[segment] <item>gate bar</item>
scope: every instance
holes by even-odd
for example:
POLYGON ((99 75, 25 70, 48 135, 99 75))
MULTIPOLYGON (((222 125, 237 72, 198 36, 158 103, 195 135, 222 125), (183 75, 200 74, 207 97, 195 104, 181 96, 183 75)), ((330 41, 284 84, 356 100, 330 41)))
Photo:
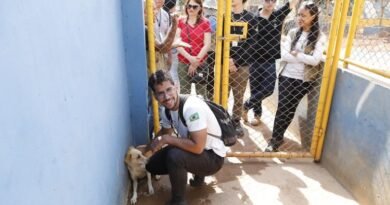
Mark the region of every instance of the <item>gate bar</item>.
MULTIPOLYGON (((329 114, 332 101, 335 84, 337 74, 338 66, 339 59, 342 46, 342 42, 344 33, 348 9, 350 0, 344 0, 342 4, 342 11, 338 30, 336 43, 335 52, 333 56, 333 62, 330 70, 329 87, 327 91, 325 100, 324 109, 324 114, 322 117, 320 129, 322 130, 321 135, 319 135, 317 148, 314 157, 314 161, 319 161, 321 157, 322 153, 324 140, 326 132, 327 125, 329 118, 329 114)), ((339 12, 336 9, 335 12, 339 12)))
POLYGON ((323 131, 321 128, 322 119, 323 119, 325 103, 327 95, 329 84, 329 77, 331 73, 331 66, 333 62, 334 55, 334 51, 337 38, 337 32, 339 25, 341 12, 339 12, 342 7, 342 1, 336 1, 332 16, 328 47, 326 53, 326 61, 325 61, 323 74, 318 103, 316 116, 314 129, 312 138, 312 142, 310 151, 312 154, 314 156, 318 148, 319 138, 322 135, 323 131))
MULTIPOLYGON (((344 56, 345 59, 348 59, 350 57, 353 44, 353 42, 356 31, 357 26, 360 19, 361 14, 363 5, 364 5, 364 0, 355 0, 353 9, 352 14, 349 30, 347 40, 346 48, 344 56)), ((348 61, 344 61, 343 67, 346 68, 348 67, 348 61)))
POLYGON ((247 158, 257 158, 259 157, 270 158, 274 157, 279 158, 313 158, 312 154, 309 152, 230 152, 228 153, 227 153, 226 157, 230 157, 247 158))
POLYGON ((220 104, 221 89, 220 83, 221 85, 221 82, 222 52, 223 32, 223 26, 224 10, 223 12, 224 5, 224 1, 222 0, 218 0, 217 3, 217 25, 216 36, 215 59, 214 83, 214 90, 213 94, 214 102, 218 104, 220 104))
MULTIPOLYGON (((155 51, 154 30, 154 22, 153 1, 155 0, 146 0, 147 14, 147 18, 148 36, 147 34, 148 40, 148 47, 149 57, 148 55, 149 61, 149 75, 157 70, 156 69, 156 60, 155 51)), ((155 135, 160 129, 159 116, 158 107, 158 103, 156 99, 155 100, 154 95, 152 95, 152 105, 153 113, 154 131, 155 135)), ((149 139, 147 140, 150 140, 150 136, 149 139)))
POLYGON ((232 0, 227 0, 225 6, 225 13, 224 30, 224 34, 226 38, 226 36, 230 37, 226 39, 224 41, 223 54, 223 59, 222 80, 222 87, 221 100, 221 104, 226 110, 227 108, 227 104, 229 92, 228 87, 229 89, 229 67, 230 49, 230 45, 231 15, 232 0))

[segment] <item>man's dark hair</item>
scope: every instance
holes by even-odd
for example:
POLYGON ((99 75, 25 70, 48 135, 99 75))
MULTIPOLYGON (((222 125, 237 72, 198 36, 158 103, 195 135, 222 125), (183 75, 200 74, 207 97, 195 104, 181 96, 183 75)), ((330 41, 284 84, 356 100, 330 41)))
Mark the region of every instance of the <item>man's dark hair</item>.
POLYGON ((247 0, 243 0, 242 2, 243 4, 246 3, 247 0))
POLYGON ((155 85, 157 85, 161 84, 166 81, 170 81, 173 85, 175 84, 169 72, 170 71, 158 70, 149 77, 148 84, 149 88, 154 92, 155 92, 155 85))

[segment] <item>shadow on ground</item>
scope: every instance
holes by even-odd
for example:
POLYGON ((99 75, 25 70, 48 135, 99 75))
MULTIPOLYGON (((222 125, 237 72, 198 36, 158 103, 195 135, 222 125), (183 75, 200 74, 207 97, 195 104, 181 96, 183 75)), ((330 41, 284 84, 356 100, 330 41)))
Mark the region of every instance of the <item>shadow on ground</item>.
MULTIPOLYGON (((206 180, 207 185, 199 188, 193 188, 187 185, 187 201, 189 205, 230 205, 247 204, 254 205, 261 204, 306 205, 310 204, 355 205, 357 204, 351 196, 325 169, 309 160, 289 160, 267 159, 263 160, 255 159, 245 159, 229 158, 222 169, 216 175, 207 177, 206 180)), ((170 186, 168 176, 162 176, 159 181, 154 180, 153 183, 155 190, 155 194, 150 196, 146 195, 147 189, 146 180, 141 181, 138 192, 139 196, 137 204, 146 205, 163 205, 169 200, 170 194, 170 186)))

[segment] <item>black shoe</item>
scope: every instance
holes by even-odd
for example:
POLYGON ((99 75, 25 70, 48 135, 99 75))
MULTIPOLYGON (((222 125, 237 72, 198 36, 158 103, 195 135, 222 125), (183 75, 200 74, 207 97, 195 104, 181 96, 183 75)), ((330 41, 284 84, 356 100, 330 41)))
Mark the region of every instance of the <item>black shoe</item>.
POLYGON ((282 145, 284 141, 283 139, 277 140, 271 139, 271 140, 266 149, 265 148, 265 152, 278 152, 278 148, 282 145))
POLYGON ((239 138, 243 137, 245 134, 243 129, 239 124, 236 128, 236 131, 239 138))
POLYGON ((243 137, 244 135, 244 130, 241 125, 240 120, 234 120, 234 123, 235 129, 237 133, 238 137, 243 137))
POLYGON ((200 187, 204 185, 205 185, 204 179, 206 178, 203 176, 194 175, 193 179, 191 179, 189 180, 190 186, 195 187, 200 187))

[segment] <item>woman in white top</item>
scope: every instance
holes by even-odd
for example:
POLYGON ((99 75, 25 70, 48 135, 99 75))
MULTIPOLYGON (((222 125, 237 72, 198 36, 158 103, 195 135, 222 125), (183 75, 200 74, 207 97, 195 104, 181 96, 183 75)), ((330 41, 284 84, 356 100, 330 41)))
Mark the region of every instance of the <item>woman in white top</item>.
POLYGON ((313 81, 318 77, 322 69, 320 63, 322 56, 326 39, 324 34, 320 32, 319 19, 319 8, 313 3, 306 3, 299 8, 297 20, 299 27, 291 30, 282 43, 281 56, 281 61, 285 63, 281 68, 279 79, 279 97, 278 106, 275 118, 272 138, 265 151, 277 151, 279 146, 283 143, 284 134, 294 117, 294 115, 300 101, 312 88, 313 81))

